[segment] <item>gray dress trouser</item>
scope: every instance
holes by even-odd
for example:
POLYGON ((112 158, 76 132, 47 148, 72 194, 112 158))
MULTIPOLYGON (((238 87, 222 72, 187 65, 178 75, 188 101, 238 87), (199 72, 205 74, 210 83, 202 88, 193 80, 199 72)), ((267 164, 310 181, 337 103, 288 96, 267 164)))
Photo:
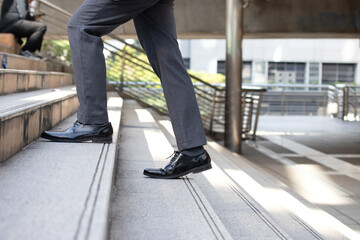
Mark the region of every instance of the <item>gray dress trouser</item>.
POLYGON ((206 141, 203 127, 192 83, 184 65, 177 41, 174 14, 174 0, 86 0, 69 21, 68 26, 68 32, 74 68, 77 91, 80 104, 78 111, 78 121, 87 124, 104 124, 108 122, 106 88, 106 70, 103 52, 103 43, 101 37, 109 33, 122 24, 133 19, 139 40, 146 52, 151 65, 161 81, 177 144, 179 150, 205 145, 206 141))

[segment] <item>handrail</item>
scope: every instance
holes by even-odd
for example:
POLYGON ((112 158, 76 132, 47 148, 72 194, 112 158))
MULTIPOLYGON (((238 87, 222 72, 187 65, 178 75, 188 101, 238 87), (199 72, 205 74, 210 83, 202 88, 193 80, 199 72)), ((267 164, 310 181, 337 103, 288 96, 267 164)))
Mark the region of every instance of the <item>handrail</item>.
MULTIPOLYGON (((128 46, 135 49, 140 52, 146 54, 146 53, 143 49, 128 43, 124 40, 116 36, 115 34, 111 33, 107 35, 112 38, 121 42, 127 46, 128 46)), ((189 73, 189 76, 193 79, 202 83, 212 88, 214 88, 218 90, 222 90, 218 88, 218 87, 211 84, 189 73)), ((112 47, 117 48, 115 49, 121 50, 115 46, 112 45, 112 47)), ((109 45, 111 45, 110 43, 109 45)))
MULTIPOLYGON (((147 62, 141 59, 140 59, 128 52, 127 51, 127 55, 130 55, 143 63, 150 66, 151 65, 147 62)), ((112 46, 110 47, 114 48, 119 51, 123 51, 114 45, 108 42, 103 43, 106 45, 112 46)), ((115 54, 120 56, 121 55, 113 51, 108 49, 107 47, 106 49, 109 51, 115 54)), ((128 44, 125 46, 129 46, 132 47, 132 45, 128 44)), ((137 50, 138 48, 135 46, 133 46, 134 48, 136 47, 137 50)), ((143 52, 144 54, 146 53, 144 52, 143 52)), ((105 48, 105 46, 103 47, 105 48)))
MULTIPOLYGON (((112 47, 116 48, 116 47, 110 44, 106 43, 105 42, 104 48, 113 54, 114 54, 121 57, 122 55, 118 53, 107 48, 105 45, 110 45, 112 47)), ((139 64, 134 62, 131 60, 125 57, 126 59, 127 60, 138 66, 143 68, 144 69, 148 71, 153 72, 153 70, 151 69, 149 69, 139 64)), ((138 60, 144 63, 149 64, 140 59, 135 56, 134 56, 129 53, 126 54, 129 55, 130 55, 137 60, 138 60)))
MULTIPOLYGON (((108 36, 112 38, 113 39, 117 40, 121 42, 127 46, 128 46, 135 49, 140 52, 146 54, 144 50, 143 49, 128 43, 123 39, 120 38, 115 35, 116 34, 111 33, 106 36, 108 36)), ((116 46, 115 48, 117 48, 116 46)))
POLYGON ((39 2, 57 11, 70 18, 72 15, 71 13, 65 10, 50 2, 45 0, 39 0, 39 2))

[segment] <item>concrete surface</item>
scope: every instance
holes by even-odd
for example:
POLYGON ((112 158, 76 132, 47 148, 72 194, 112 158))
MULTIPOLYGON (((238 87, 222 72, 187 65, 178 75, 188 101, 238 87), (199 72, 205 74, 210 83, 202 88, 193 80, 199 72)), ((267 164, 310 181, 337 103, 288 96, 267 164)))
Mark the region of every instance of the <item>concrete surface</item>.
POLYGON ((112 211, 112 221, 110 231, 110 239, 230 239, 290 239, 289 235, 279 227, 261 206, 248 194, 234 183, 217 165, 221 154, 216 153, 216 149, 208 148, 214 160, 213 169, 197 175, 191 174, 183 178, 171 180, 163 180, 148 178, 142 175, 143 169, 147 167, 163 167, 169 160, 165 158, 173 152, 174 138, 166 129, 170 126, 169 122, 158 122, 155 113, 143 108, 131 100, 125 100, 123 118, 121 125, 121 140, 119 154, 119 160, 115 183, 112 211))
MULTIPOLYGON (((0 36, 0 51, 3 52, 12 53, 16 53, 16 54, 20 51, 21 47, 20 44, 18 44, 13 34, 3 33, 1 33, 0 36)), ((1 1, 0 1, 1 3, 3 2, 1 1)))
MULTIPOLYGON (((113 142, 108 148, 102 144, 80 144, 52 143, 45 140, 37 140, 0 166, 0 239, 235 239, 360 239, 359 184, 358 145, 353 143, 359 140, 359 123, 326 118, 308 117, 260 117, 258 141, 244 142, 242 155, 234 154, 209 138, 206 148, 213 159, 213 169, 199 174, 190 174, 182 179, 164 180, 148 178, 142 175, 144 167, 163 167, 176 146, 169 119, 139 105, 134 100, 126 100, 124 104, 120 132, 114 134, 114 140, 119 139, 119 150, 113 142), (113 161, 117 152, 118 162, 113 161), (315 141, 312 137, 316 138, 323 143, 315 141)), ((74 115, 55 129, 64 129, 71 125, 75 119, 74 115)), ((109 103, 109 110, 117 114, 119 102, 109 103)), ((111 122, 116 122, 110 113, 111 122)))
MULTIPOLYGON (((244 37, 264 38, 293 37, 301 38, 308 37, 326 37, 330 38, 337 37, 347 37, 358 38, 359 30, 359 16, 357 11, 360 7, 360 2, 356 0, 344 0, 340 1, 336 0, 305 0, 301 1, 295 0, 271 0, 267 1, 261 0, 253 0, 243 2, 250 2, 250 4, 244 11, 244 37)), ((175 1, 175 14, 177 25, 177 31, 180 38, 225 38, 225 31, 226 5, 227 1, 223 0, 182 0, 180 1, 175 1)), ((49 25, 46 36, 50 38, 67 36, 66 31, 66 18, 63 23, 59 23, 58 19, 64 19, 56 15, 58 14, 44 6, 43 7, 47 14, 41 19, 49 25), (54 21, 50 16, 57 16, 54 21)), ((83 0, 48 0, 51 2, 72 13, 82 4, 83 0)), ((132 21, 115 30, 115 33, 124 38, 132 38, 136 37, 135 31, 132 21)))
MULTIPOLYGON (((336 162, 338 173, 329 171, 327 167, 313 164, 309 165, 307 159, 297 159, 298 164, 285 160, 286 156, 295 157, 294 148, 299 146, 292 142, 291 149, 287 144, 278 145, 268 141, 261 140, 255 142, 251 141, 244 143, 244 150, 241 156, 230 152, 217 143, 209 139, 207 149, 212 157, 214 169, 201 175, 194 175, 194 180, 206 197, 211 205, 230 233, 235 238, 246 235, 246 239, 259 238, 264 239, 267 231, 251 232, 252 226, 260 230, 261 222, 265 222, 274 224, 271 231, 279 237, 298 239, 359 239, 359 203, 357 195, 359 191, 358 182, 349 176, 337 176, 343 167, 349 170, 349 166, 336 162), (248 215, 243 212, 237 210, 243 201, 259 211, 249 211, 248 215), (272 149, 281 152, 280 156, 276 156, 270 150, 266 151, 271 144, 272 149), (268 148, 261 148, 265 142, 268 148), (244 221, 244 216, 248 216, 248 221, 244 221)), ((318 127, 314 118, 306 119, 301 118, 294 122, 290 119, 278 117, 271 120, 264 118, 259 120, 271 130, 274 129, 275 133, 280 134, 280 128, 287 128, 285 134, 295 128, 297 130, 308 127, 312 124, 316 125, 309 128, 318 128, 324 131, 333 119, 320 119, 318 127)), ((175 145, 170 123, 165 117, 155 117, 168 139, 175 145)), ((352 130, 359 123, 344 123, 348 127, 341 127, 341 121, 331 125, 330 129, 336 125, 339 131, 352 130)), ((327 158, 322 154, 321 159, 327 158)), ((353 140, 359 136, 355 134, 353 140)), ((357 170, 351 167, 352 172, 357 170)), ((355 173, 351 172, 355 178, 355 173)))
POLYGON ((121 124, 121 135, 118 165, 113 194, 111 227, 110 228, 110 239, 231 239, 231 237, 196 185, 191 178, 185 178, 170 180, 165 180, 154 179, 143 176, 143 169, 149 167, 164 167, 168 161, 167 157, 172 154, 173 148, 158 127, 150 113, 131 100, 126 100, 124 104, 123 117, 121 124))
POLYGON ((57 89, 56 91, 50 90, 42 90, 26 92, 0 96, 0 162, 4 161, 10 157, 22 148, 40 136, 41 132, 49 129, 76 111, 78 104, 75 87, 73 86, 57 89))
POLYGON ((339 119, 333 119, 325 117, 282 117, 260 116, 258 132, 259 137, 257 141, 244 144, 245 148, 242 155, 292 190, 294 194, 328 213, 353 231, 360 233, 360 197, 359 193, 360 169, 359 165, 360 159, 360 122, 345 122, 339 119))
MULTIPOLYGON (((109 110, 109 118, 114 128, 113 143, 109 144, 77 143, 55 143, 40 138, 4 163, 0 164, 0 239, 4 240, 23 239, 47 239, 106 239, 108 231, 108 219, 117 147, 122 101, 117 94, 110 93, 108 102, 109 110)), ((76 119, 75 114, 54 128, 55 131, 64 130, 72 125, 76 119)))
POLYGON ((29 70, 42 71, 46 71, 47 69, 47 64, 45 61, 33 59, 15 54, 1 53, 0 51, 0 60, 2 61, 4 60, 7 64, 7 69, 12 69, 29 70))
POLYGON ((47 72, 26 70, 6 69, 0 69, 0 95, 21 92, 52 88, 57 88, 74 84, 73 75, 68 73, 52 72, 47 72))

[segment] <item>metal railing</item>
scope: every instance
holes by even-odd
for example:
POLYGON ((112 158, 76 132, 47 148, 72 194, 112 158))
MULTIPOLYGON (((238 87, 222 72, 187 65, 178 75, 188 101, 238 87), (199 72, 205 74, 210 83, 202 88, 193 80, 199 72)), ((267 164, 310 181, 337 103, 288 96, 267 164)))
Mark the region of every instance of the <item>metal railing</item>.
POLYGON ((339 102, 338 106, 339 112, 339 117, 346 121, 360 121, 360 87, 358 86, 353 86, 341 84, 337 85, 339 97, 339 102))
POLYGON ((338 89, 331 85, 315 85, 293 84, 268 84, 264 85, 255 85, 269 90, 263 95, 263 101, 261 115, 281 115, 279 116, 290 115, 337 116, 338 114, 338 104, 339 98, 338 89))
MULTIPOLYGON (((335 88, 334 86, 326 85, 267 84, 269 85, 256 85, 261 89, 256 91, 252 90, 248 91, 246 85, 243 90, 243 135, 247 138, 255 136, 260 111, 260 107, 262 102, 261 114, 292 115, 310 115, 337 116, 345 120, 360 120, 359 113, 360 98, 359 87, 339 85, 335 88), (263 90, 268 90, 265 94, 263 90)), ((109 79, 114 80, 111 74, 119 75, 115 82, 120 84, 119 89, 129 96, 131 96, 155 108, 160 112, 167 113, 167 110, 160 82, 154 73, 146 58, 139 56, 144 53, 142 49, 131 45, 109 33, 110 38, 116 39, 124 44, 123 49, 119 49, 109 43, 105 44, 105 48, 112 49, 112 54, 119 56, 119 66, 121 66, 118 73, 110 73, 109 79)), ((198 101, 205 129, 210 133, 220 133, 224 131, 225 93, 224 86, 213 86, 196 77, 191 75, 198 101)), ((46 0, 39 0, 40 4, 40 12, 45 14, 42 18, 46 23, 51 25, 48 31, 52 28, 60 28, 66 31, 67 23, 72 14, 46 0)))
MULTIPOLYGON (((143 50, 140 48, 132 45, 112 34, 107 36, 123 44, 122 49, 107 41, 104 44, 104 49, 108 51, 111 55, 107 60, 107 68, 108 66, 107 76, 110 84, 115 84, 121 93, 136 99, 162 113, 167 113, 167 109, 160 81, 152 69, 143 50)), ((209 134, 224 133, 225 105, 225 90, 223 86, 221 87, 214 86, 193 75, 189 74, 193 83, 204 127, 209 134)), ((255 138, 256 128, 259 115, 263 90, 255 89, 249 89, 243 91, 243 138, 255 138), (255 114, 255 119, 253 122, 253 114, 255 114), (253 125, 255 129, 251 130, 253 125)), ((72 14, 50 2, 45 0, 39 0, 40 4, 40 12, 45 14, 42 19, 52 27, 66 29, 67 23, 72 14)))
MULTIPOLYGON (((275 113, 282 115, 298 114, 303 115, 341 115, 343 120, 348 120, 351 115, 359 119, 359 88, 344 87, 341 92, 333 86, 325 85, 269 84, 270 85, 244 86, 242 93, 242 113, 243 119, 239 120, 243 122, 243 139, 255 139, 260 112, 264 114, 275 113)), ((107 76, 109 84, 115 86, 121 94, 131 97, 167 115, 167 109, 160 81, 152 69, 143 50, 136 46, 132 45, 112 34, 107 36, 123 44, 119 47, 117 43, 109 41, 104 42, 104 48, 107 52, 107 76)), ((209 134, 215 135, 224 133, 225 119, 225 85, 212 85, 195 76, 190 74, 198 102, 204 127, 209 134)), ((46 22, 61 28, 66 28, 66 23, 72 14, 45 0, 40 0, 42 12, 46 13, 46 22)))
MULTIPOLYGON (((117 85, 120 93, 136 99, 160 112, 167 114, 167 109, 160 81, 152 69, 143 50, 124 41, 110 34, 110 36, 122 43, 122 47, 116 46, 109 41, 105 42, 104 47, 108 52, 107 62, 108 70, 108 79, 110 84, 117 85)), ((193 75, 189 74, 194 87, 204 127, 207 133, 214 135, 223 134, 225 122, 225 87, 212 85, 193 75)), ((266 90, 263 88, 245 88, 243 91, 243 120, 243 138, 250 139, 255 139, 256 129, 259 117, 262 95, 266 90)))

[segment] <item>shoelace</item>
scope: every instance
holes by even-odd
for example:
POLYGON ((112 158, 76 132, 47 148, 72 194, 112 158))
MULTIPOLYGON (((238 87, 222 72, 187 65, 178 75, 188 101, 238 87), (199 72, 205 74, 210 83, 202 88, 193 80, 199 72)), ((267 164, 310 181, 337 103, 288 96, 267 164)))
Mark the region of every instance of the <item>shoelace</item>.
POLYGON ((77 119, 73 125, 74 127, 82 124, 83 123, 80 123, 77 119))
POLYGON ((182 152, 176 151, 174 151, 170 156, 165 159, 170 159, 171 158, 170 162, 173 162, 176 158, 177 160, 177 158, 180 154, 182 152))

